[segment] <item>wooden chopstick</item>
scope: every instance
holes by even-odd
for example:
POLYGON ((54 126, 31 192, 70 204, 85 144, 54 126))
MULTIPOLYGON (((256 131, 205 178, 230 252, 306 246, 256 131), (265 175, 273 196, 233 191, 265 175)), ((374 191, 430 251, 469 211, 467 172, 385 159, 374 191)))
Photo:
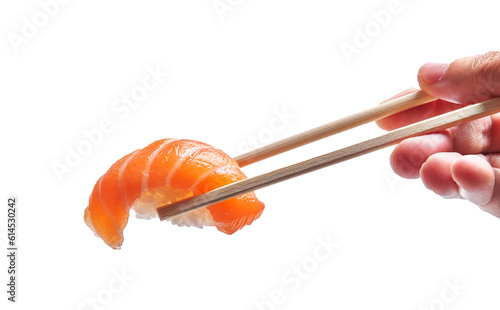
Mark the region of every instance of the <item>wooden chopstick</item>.
POLYGON ((381 136, 314 158, 286 167, 224 186, 203 194, 186 199, 175 203, 157 208, 157 212, 161 220, 169 219, 174 216, 211 205, 270 185, 320 169, 335 164, 390 146, 410 137, 437 131, 489 115, 500 112, 500 98, 495 98, 419 122, 390 132, 381 136))
POLYGON ((330 136, 359 126, 400 112, 427 103, 436 99, 436 98, 422 91, 417 91, 397 98, 388 100, 379 105, 321 126, 309 130, 262 147, 244 154, 234 157, 240 167, 246 166, 256 162, 279 154, 330 136))

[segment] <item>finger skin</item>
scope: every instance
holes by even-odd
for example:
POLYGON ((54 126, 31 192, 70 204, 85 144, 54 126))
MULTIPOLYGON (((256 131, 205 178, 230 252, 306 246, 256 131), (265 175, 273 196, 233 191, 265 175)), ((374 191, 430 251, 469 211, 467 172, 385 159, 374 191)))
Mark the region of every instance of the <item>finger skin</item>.
POLYGON ((452 152, 450 153, 439 153, 431 155, 423 165, 420 170, 420 175, 423 182, 426 187, 444 198, 455 198, 460 197, 459 189, 455 180, 452 174, 452 167, 457 159, 461 158, 461 154, 452 152))
POLYGON ((408 125, 445 113, 446 113, 460 108, 464 106, 442 100, 438 100, 432 101, 428 103, 387 117, 376 121, 376 124, 381 128, 385 130, 389 131, 408 125))
MULTIPOLYGON (((421 177, 425 186, 445 198, 463 197, 495 216, 500 217, 500 113, 432 134, 408 139, 399 144, 394 150, 391 156, 391 164, 395 172, 403 177, 410 178, 421 177)), ((422 106, 376 121, 382 129, 391 130, 475 103, 500 96, 500 52, 491 52, 486 54, 459 59, 449 64, 428 63, 421 67, 417 76, 420 87, 423 91, 439 99, 422 106)), ((407 90, 406 93, 416 90, 407 90)))
POLYGON ((484 206, 480 206, 482 210, 483 210, 499 218, 500 218, 500 169, 496 168, 493 169, 495 178, 495 182, 493 190, 493 195, 490 202, 484 206))
POLYGON ((426 187, 444 198, 463 198, 477 205, 483 210, 497 217, 500 217, 500 169, 495 168, 491 165, 490 160, 497 161, 497 155, 493 157, 480 155, 467 155, 463 156, 458 153, 438 153, 430 156, 422 166, 420 173, 423 182, 426 187))
MULTIPOLYGON (((461 108, 465 105, 475 103, 500 96, 500 52, 490 52, 483 55, 477 55, 456 60, 443 68, 443 64, 428 63, 423 65, 418 72, 417 76, 420 87, 423 91, 439 99, 426 104, 388 117, 377 121, 377 125, 385 130, 392 130, 412 123, 461 108), (444 72, 436 73, 436 70, 444 70, 444 72), (435 81, 438 74, 442 74, 439 78, 435 81)), ((394 98, 416 91, 418 89, 409 89, 395 96, 394 98)))
POLYGON ((439 80, 433 83, 428 80, 435 80, 435 71, 440 68, 431 63, 423 65, 420 69, 417 76, 420 87, 423 91, 440 99, 452 102, 464 104, 470 104, 475 103, 500 96, 500 52, 496 51, 487 53, 483 55, 478 55, 455 60, 447 66, 439 80))
POLYGON ((468 155, 466 156, 461 156, 454 161, 451 167, 451 174, 460 189, 461 196, 466 199, 480 206, 486 207, 491 201, 494 195, 495 175, 494 170, 490 164, 482 157, 474 155, 468 155))
POLYGON ((391 165, 394 171, 399 175, 405 178, 414 179, 420 177, 420 170, 422 166, 431 155, 441 152, 453 152, 453 146, 452 141, 449 136, 449 132, 445 131, 439 133, 431 134, 407 139, 400 143, 393 151, 391 157, 391 165))
POLYGON ((456 152, 464 155, 475 154, 491 154, 500 152, 500 115, 489 116, 472 122, 467 123, 439 132, 422 136, 406 139, 396 146, 391 156, 391 165, 394 171, 399 175, 406 178, 417 178, 420 176, 419 172, 424 162, 432 155, 441 152, 456 152))

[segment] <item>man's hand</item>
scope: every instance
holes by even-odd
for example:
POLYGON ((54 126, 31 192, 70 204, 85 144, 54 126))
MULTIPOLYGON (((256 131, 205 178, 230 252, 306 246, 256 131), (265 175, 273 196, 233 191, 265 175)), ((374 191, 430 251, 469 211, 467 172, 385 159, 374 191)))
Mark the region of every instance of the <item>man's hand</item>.
MULTIPOLYGON (((446 198, 462 197, 472 202, 493 215, 500 217, 500 113, 435 133, 405 140, 396 147, 391 156, 391 165, 396 173, 405 178, 421 178, 427 188, 446 198)), ((491 52, 484 55, 473 56, 457 60, 448 65, 431 63, 423 65, 418 72, 418 80, 421 89, 440 100, 388 117, 377 122, 382 129, 390 130, 475 103, 500 96, 500 52, 491 52)), ((413 91, 409 90, 399 95, 413 91)))

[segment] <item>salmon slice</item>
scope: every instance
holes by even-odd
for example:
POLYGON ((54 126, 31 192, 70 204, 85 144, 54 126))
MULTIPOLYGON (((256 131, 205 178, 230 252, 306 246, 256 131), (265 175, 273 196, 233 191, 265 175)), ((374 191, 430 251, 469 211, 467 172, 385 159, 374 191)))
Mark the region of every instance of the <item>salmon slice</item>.
MULTIPOLYGON (((130 153, 113 164, 109 169, 97 182, 89 199, 89 204, 84 213, 84 221, 106 244, 115 249, 119 249, 123 242, 123 231, 128 221, 130 208, 134 209, 137 217, 149 219, 157 216, 156 207, 167 205, 180 200, 207 192, 214 189, 246 178, 236 161, 222 151, 204 143, 191 140, 162 139, 154 142, 144 148, 130 153)), ((172 218, 171 222, 180 226, 215 226, 218 230, 227 234, 232 234, 256 220, 263 212, 264 206, 252 192, 197 210, 172 218)))

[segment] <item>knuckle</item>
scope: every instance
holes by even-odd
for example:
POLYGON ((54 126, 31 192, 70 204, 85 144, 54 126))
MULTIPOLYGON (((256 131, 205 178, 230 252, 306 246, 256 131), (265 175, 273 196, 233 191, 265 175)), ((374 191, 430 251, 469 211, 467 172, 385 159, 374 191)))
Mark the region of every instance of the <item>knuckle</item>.
POLYGON ((497 96, 500 95, 500 51, 493 51, 473 58, 472 67, 472 78, 474 83, 487 91, 491 95, 497 96))

